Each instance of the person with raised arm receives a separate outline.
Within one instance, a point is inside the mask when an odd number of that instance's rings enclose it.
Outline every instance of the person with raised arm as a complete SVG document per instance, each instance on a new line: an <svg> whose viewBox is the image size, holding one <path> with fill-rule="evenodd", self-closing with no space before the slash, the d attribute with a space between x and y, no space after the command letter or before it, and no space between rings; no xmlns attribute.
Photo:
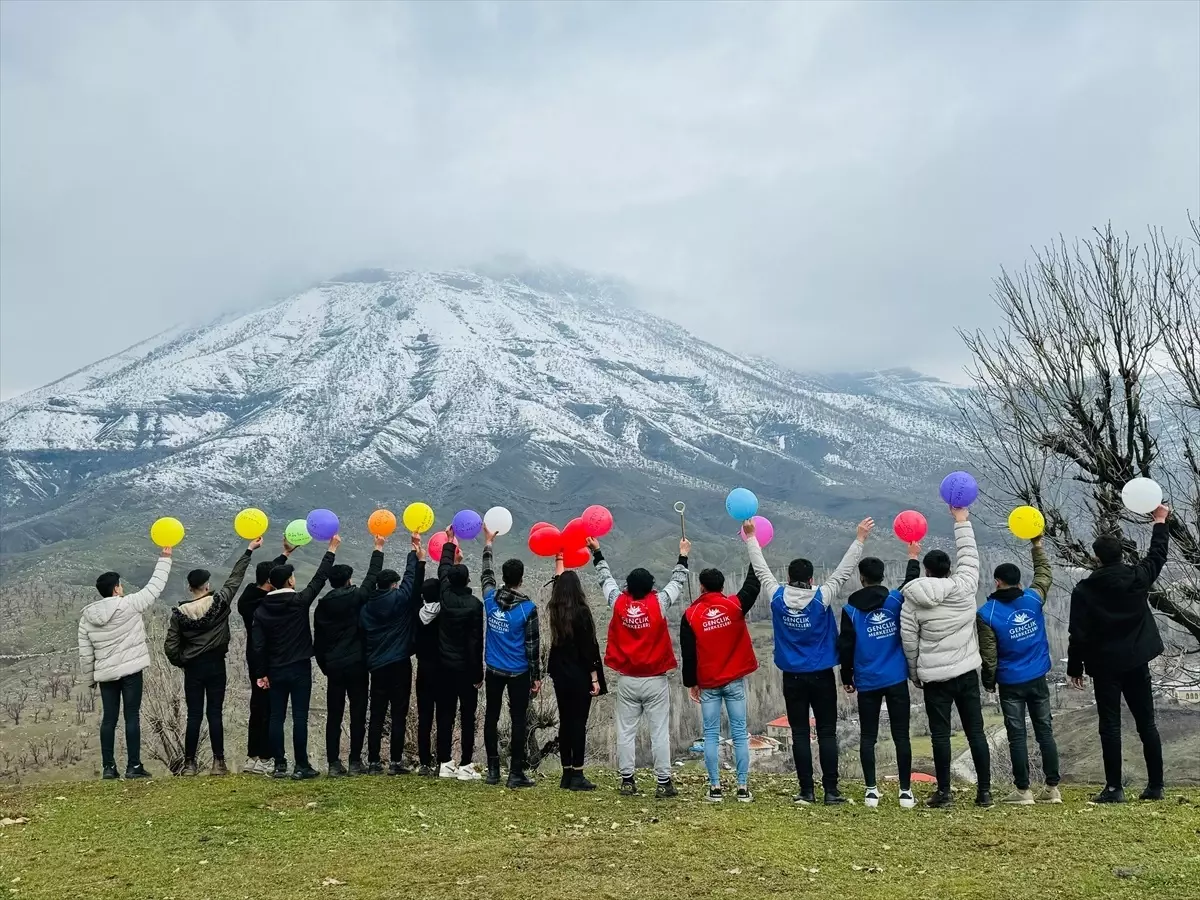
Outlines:
<svg viewBox="0 0 1200 900"><path fill-rule="evenodd" d="M1046 679L1052 663L1043 608L1052 584L1052 570L1040 536L1031 541L1033 572L1032 585L1027 590L1021 586L1021 569L1012 563L1003 563L994 570L995 589L978 613L983 688L990 694L998 688L1011 757L1015 790L1003 799L1004 804L1061 803L1058 751L1053 732L1049 685ZM1031 790L1025 717L1027 709L1041 752L1045 787L1035 796Z"/></svg>
<svg viewBox="0 0 1200 900"><path fill-rule="evenodd" d="M482 556L481 581L485 618L485 696L484 741L487 758L487 784L494 785L500 783L500 763L498 741L498 725L504 696L507 692L510 718L510 766L506 786L511 789L532 787L536 783L526 775L527 714L530 701L541 689L540 633L536 604L521 590L525 570L523 562L515 557L505 561L501 569L503 585L497 587L493 565L493 545L497 534L484 527L485 542Z"/></svg>
<svg viewBox="0 0 1200 900"><path fill-rule="evenodd" d="M810 709L816 725L825 805L842 805L848 801L838 790L837 691L834 667L837 663L837 622L831 605L852 576L874 523L869 517L858 524L856 538L827 582L813 586L814 566L807 558L793 559L788 566L788 583L781 586L767 565L751 520L743 525L749 559L766 593L770 596L774 636L774 663L782 671L785 707L793 736L793 758L800 787L792 802L806 806L815 802L813 766L808 731Z"/></svg>
<svg viewBox="0 0 1200 900"><path fill-rule="evenodd" d="M99 685L102 707L100 738L103 771L102 778L108 780L120 778L115 760L115 738L116 724L123 705L127 762L125 777L131 779L150 778L141 761L140 709L143 690L143 672L151 663L142 614L154 604L165 588L171 567L172 549L164 546L148 583L142 590L126 595L119 574L111 571L101 574L96 581L96 588L101 598L85 606L81 614L77 631L77 643L80 660L81 679L85 685Z"/></svg>
<svg viewBox="0 0 1200 900"><path fill-rule="evenodd" d="M330 777L364 774L362 754L366 730L368 687L368 673L363 632L359 619L363 605L371 595L382 570L385 537L376 536L367 572L360 586L353 583L353 567L339 563L330 569L330 591L318 600L313 615L314 654L318 666L327 678L326 704L327 718L325 731L327 771ZM341 729L348 701L349 708L349 769L340 760Z"/></svg>
<svg viewBox="0 0 1200 900"><path fill-rule="evenodd" d="M191 570L186 578L193 599L179 604L172 612L164 645L164 651L168 661L184 670L184 690L187 713L185 735L184 762L179 774L185 776L197 776L196 754L207 700L207 716L213 759L210 773L215 777L229 774L225 759L223 719L223 707L227 686L226 657L230 640L229 621L233 600L242 582L254 551L263 546L261 537L252 541L237 561L221 590L214 594L209 583L211 573L204 569Z"/></svg>
<svg viewBox="0 0 1200 900"><path fill-rule="evenodd" d="M749 752L745 677L757 669L758 664L745 618L759 596L761 584L752 565L737 595L724 595L725 575L714 567L702 570L699 575L702 592L685 611L680 624L680 641L683 681L693 701L701 706L704 735L704 755L709 784L706 800L717 803L723 800L719 763L720 726L722 705L728 716L734 749L737 786L736 797L739 802L752 802L753 797L749 789Z"/></svg>
<svg viewBox="0 0 1200 900"><path fill-rule="evenodd" d="M976 596L979 584L979 555L967 508L950 508L955 524L956 560L952 567L950 556L939 548L928 552L923 559L924 575L907 583L902 590L905 601L901 609L900 630L910 679L923 690L935 764L937 790L925 803L932 808L947 808L953 805L951 790L951 711L957 708L976 770L977 782L976 807L993 806L990 785L990 751L982 715L979 672L982 662L979 646Z"/></svg>
<svg viewBox="0 0 1200 900"><path fill-rule="evenodd" d="M902 808L913 809L917 803L911 789L912 755L910 735L910 700L907 665L899 632L899 619L903 596L900 590L889 590L884 584L886 567L882 559L867 556L858 562L860 589L850 594L842 611L842 621L837 643L843 687L848 694L856 694L860 725L860 760L865 782L864 804L871 808L878 807L881 797L876 778L876 747L881 709L886 702L891 734L895 745L899 784L899 803ZM920 544L908 543L908 560L903 585L920 576Z"/></svg>
<svg viewBox="0 0 1200 900"><path fill-rule="evenodd" d="M319 774L309 763L307 748L308 722L312 685L311 659L313 655L313 643L309 616L310 610L329 577L341 539L337 534L332 538L313 578L303 590L297 592L293 565L285 563L272 569L269 578L272 588L255 611L252 630L254 674L259 687L268 690L271 702L270 735L274 759L273 778L288 778L287 761L284 745L284 723L290 701L292 711L295 764L291 778L298 780L314 779Z"/></svg>
<svg viewBox="0 0 1200 900"><path fill-rule="evenodd" d="M436 714L436 704L440 675L439 638L437 614L440 610L440 584L437 578L426 577L420 586L421 601L414 641L414 649L418 664L415 682L417 710L417 742L419 767L418 774L423 777L438 777L439 771L433 748L432 737Z"/></svg>
<svg viewBox="0 0 1200 900"><path fill-rule="evenodd" d="M1106 787L1094 800L1098 803L1124 803L1121 740L1121 704L1122 696L1135 721L1147 769L1147 784L1139 799L1153 802L1164 798L1164 774L1162 744L1156 723L1149 663L1163 653L1164 645L1147 598L1167 562L1171 509L1161 504L1152 514L1153 527L1148 551L1144 557L1132 565L1124 563L1126 551L1121 534L1101 534L1092 545L1098 566L1075 586L1071 597L1067 673L1071 686L1083 690L1085 673L1092 678L1097 708Z"/></svg>
<svg viewBox="0 0 1200 900"><path fill-rule="evenodd" d="M368 774L382 774L382 742L384 719L390 714L389 766L387 772L393 776L409 774L403 760L406 728L413 683L411 658L414 651L417 630L420 626L418 614L422 601L419 585L425 580L426 552L419 533L412 532L403 577L391 569L380 571L369 591L360 612L360 623L364 638L366 663L370 673L370 723L368 737Z"/></svg>
<svg viewBox="0 0 1200 900"><path fill-rule="evenodd" d="M617 755L621 794L631 796L638 793L635 777L635 740L639 722L646 717L649 726L653 761L657 782L655 798L664 799L678 796L672 778L670 744L670 687L667 675L677 664L666 617L668 610L677 603L688 580L689 541L683 538L679 544L679 556L671 578L662 590L654 591L654 576L644 568L634 568L627 576L624 591L619 587L595 538L588 538L587 545L592 552L595 571L607 603L611 610L604 664L619 674L616 690Z"/></svg>
<svg viewBox="0 0 1200 900"><path fill-rule="evenodd" d="M559 788L574 791L594 791L595 786L584 774L587 726L592 699L607 692L594 620L579 576L573 571L566 571L561 552L556 559L556 572L547 608L552 642L546 671L553 681L559 716L559 747L563 770Z"/></svg>

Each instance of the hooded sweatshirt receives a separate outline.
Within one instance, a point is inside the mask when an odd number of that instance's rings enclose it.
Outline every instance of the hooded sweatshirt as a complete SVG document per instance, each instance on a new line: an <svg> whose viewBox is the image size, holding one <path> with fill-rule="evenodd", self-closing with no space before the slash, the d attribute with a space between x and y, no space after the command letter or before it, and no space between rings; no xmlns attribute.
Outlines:
<svg viewBox="0 0 1200 900"><path fill-rule="evenodd" d="M226 656L230 639L229 620L232 602L251 560L252 551L246 550L236 563L221 590L215 594L209 593L179 604L172 612L164 645L164 652L170 662L177 667L185 667L210 656L222 659Z"/></svg>
<svg viewBox="0 0 1200 900"><path fill-rule="evenodd" d="M392 585L385 589L374 589L362 607L359 618L364 638L368 669L374 671L391 664L409 659L414 651L417 630L420 626L418 614L422 601L419 586L424 580L425 562L418 559L416 551L410 551L407 556L406 567L399 585Z"/></svg>
<svg viewBox="0 0 1200 900"><path fill-rule="evenodd" d="M286 588L270 591L262 601L254 615L252 635L254 650L252 661L252 676L256 679L268 676L271 670L311 659L313 655L313 644L308 611L327 582L329 571L334 564L335 556L334 552L326 552L313 578L302 591Z"/></svg>
<svg viewBox="0 0 1200 900"><path fill-rule="evenodd" d="M1070 677L1080 677L1086 672L1093 677L1119 674L1148 663L1163 652L1164 645L1148 601L1149 592L1167 562L1169 533L1167 524L1155 524L1147 555L1135 565L1118 564L1099 567L1075 586L1071 598L1067 671Z"/></svg>
<svg viewBox="0 0 1200 900"><path fill-rule="evenodd" d="M468 573L465 566L453 563L458 547L447 540L438 569L438 578L441 590L439 609L430 616L438 618L439 663L443 672L468 678L472 684L482 683L484 674L483 645L484 616L482 603L471 591Z"/></svg>
<svg viewBox="0 0 1200 900"><path fill-rule="evenodd" d="M745 618L759 596L761 585L754 568L750 566L742 587L737 594L727 596L718 591L702 593L686 610L680 624L680 644L683 682L686 687L719 688L756 670L758 666Z"/></svg>
<svg viewBox="0 0 1200 900"><path fill-rule="evenodd" d="M966 520L955 524L956 561L950 576L943 578L924 576L909 582L903 589L904 602L900 618L900 631L910 678L919 684L947 681L981 666L977 629L976 598L979 581L979 560L972 523Z"/></svg>
<svg viewBox="0 0 1200 900"><path fill-rule="evenodd" d="M982 664L981 682L986 690L993 691L997 684L1020 684L1044 676L1052 667L1043 607L1052 583L1052 569L1041 542L1037 540L1031 546L1034 574L1031 587L1027 590L1019 586L1001 588L991 594L980 609L978 631Z"/></svg>
<svg viewBox="0 0 1200 900"><path fill-rule="evenodd" d="M497 587L493 566L493 546L487 544L482 555L481 579L486 627L485 644L485 662L488 671L504 676L514 676L528 673L533 682L541 681L540 658L540 636L537 607L530 598L516 589L505 586Z"/></svg>
<svg viewBox="0 0 1200 900"><path fill-rule="evenodd" d="M373 551L366 574L360 586L349 584L331 590L318 600L313 617L313 633L314 655L322 672L328 675L353 669L362 666L365 660L363 637L360 621L360 612L368 597L375 592L376 579L383 566L383 552Z"/></svg>
<svg viewBox="0 0 1200 900"><path fill-rule="evenodd" d="M843 685L851 685L860 691L880 690L907 680L907 666L899 633L899 618L903 597L899 590L891 591L883 584L864 587L850 595L842 611L841 627L837 645ZM920 563L909 559L901 589L920 575Z"/></svg>
<svg viewBox="0 0 1200 900"><path fill-rule="evenodd" d="M84 683L114 681L147 668L151 662L142 614L152 606L165 588L171 565L171 556L161 556L148 583L141 591L127 595L102 598L87 605L82 611L77 632L77 640L81 666L81 676Z"/></svg>

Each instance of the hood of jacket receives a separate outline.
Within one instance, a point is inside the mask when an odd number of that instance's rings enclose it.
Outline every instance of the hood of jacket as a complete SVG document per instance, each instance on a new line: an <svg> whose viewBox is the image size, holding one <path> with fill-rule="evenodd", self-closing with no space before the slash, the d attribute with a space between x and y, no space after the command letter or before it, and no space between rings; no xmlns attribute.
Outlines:
<svg viewBox="0 0 1200 900"><path fill-rule="evenodd" d="M494 592L494 600L502 610L509 610L523 602L530 601L529 597L518 590L502 585Z"/></svg>
<svg viewBox="0 0 1200 900"><path fill-rule="evenodd" d="M284 588L267 593L262 599L260 606L272 612L277 612L285 610L290 606L297 593L294 589Z"/></svg>
<svg viewBox="0 0 1200 900"><path fill-rule="evenodd" d="M848 597L847 604L862 612L869 612L882 607L890 592L886 585L870 585L854 592Z"/></svg>
<svg viewBox="0 0 1200 900"><path fill-rule="evenodd" d="M113 596L94 601L85 606L81 613L81 618L90 625L96 627L103 627L109 624L118 613L122 597Z"/></svg>
<svg viewBox="0 0 1200 900"><path fill-rule="evenodd" d="M1025 594L1025 589L1019 586L998 589L989 595L988 599L1006 603L1010 603L1021 597Z"/></svg>
<svg viewBox="0 0 1200 900"><path fill-rule="evenodd" d="M938 578L925 576L913 580L904 587L903 592L906 601L916 606L927 609L932 609L939 606L956 593L956 586L952 578Z"/></svg>
<svg viewBox="0 0 1200 900"><path fill-rule="evenodd" d="M212 612L215 598L211 592L203 596L181 603L173 610L173 614L180 619L180 627L186 630L201 629L210 625L216 617Z"/></svg>

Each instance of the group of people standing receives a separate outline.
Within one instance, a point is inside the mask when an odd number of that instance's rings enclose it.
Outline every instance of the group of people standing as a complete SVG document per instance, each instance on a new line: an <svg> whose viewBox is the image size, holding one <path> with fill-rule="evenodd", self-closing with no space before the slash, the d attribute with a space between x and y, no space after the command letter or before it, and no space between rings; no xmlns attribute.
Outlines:
<svg viewBox="0 0 1200 900"><path fill-rule="evenodd" d="M796 804L817 802L807 723L815 721L824 805L849 802L839 789L836 667L844 691L857 697L866 806L882 802L874 760L881 710L886 706L899 769L899 805L912 809L909 682L923 692L938 782L929 807L951 806L951 713L957 709L977 773L976 806L992 806L990 759L979 689L998 689L1013 763L1014 789L1006 803L1062 802L1047 675L1052 667L1043 607L1052 585L1050 565L1039 538L1032 543L1033 580L1023 588L1020 567L1005 563L994 571L995 589L978 608L979 557L967 509L953 509L956 558L909 544L906 577L896 589L886 586L884 561L862 555L875 523L867 518L830 579L816 585L811 560L793 559L781 584L765 561L752 520L742 526L750 565L738 593L725 594L725 574L712 567L699 572L700 595L683 610L678 630L683 682L702 714L709 801L723 801L719 759L721 710L728 715L734 752L737 801L750 802L746 682L758 664L746 616L762 594L770 598L776 666L781 672L799 787ZM510 720L508 788L533 787L527 766L528 708L543 686L539 610L523 589L525 564L513 557L494 572L494 534L485 528L478 596L450 527L434 577L426 577L426 551L420 535L413 532L403 573L383 567L386 539L378 536L366 573L357 585L352 567L335 562L340 540L335 535L310 582L298 590L288 543L274 560L261 562L235 604L248 632L246 660L251 686L246 772L302 780L318 776L307 754L313 656L327 678L326 755L329 775L405 774L405 733L415 674L419 775L500 784L499 722L506 697ZM604 656L582 581L559 557L546 611L552 643L545 668L557 700L563 790L594 791L584 772L587 725L593 698L608 692L604 669L613 670L620 793L639 794L635 773L635 735L644 719L649 729L657 799L675 797L670 740L670 674L679 666L667 619L689 582L690 543L683 539L673 573L660 589L648 569L634 568L619 585L596 539L588 538L595 574L611 613ZM1123 695L1137 722L1149 776L1142 800L1163 797L1162 747L1155 726L1148 663L1164 649L1146 597L1166 561L1168 509L1159 507L1148 556L1127 566L1120 538L1100 535L1092 548L1099 565L1072 594L1068 676L1079 689L1085 669L1095 684L1107 784L1096 802L1122 802L1120 700ZM85 607L78 628L83 676L101 685L103 778L118 778L113 746L118 712L124 704L128 778L148 777L140 757L139 713L143 671L150 662L142 616L165 589L172 553L165 548L146 589L126 596L116 572L97 578L101 599ZM251 542L219 591L212 591L209 571L197 568L186 576L192 598L173 608L164 649L169 661L183 669L187 719L182 775L196 775L200 728L207 715L215 775L226 775L223 716L231 609L260 539ZM1026 713L1042 752L1044 783L1034 794L1028 761ZM478 694L483 687L485 772L474 763ZM840 633L833 605L856 572L860 585L843 604ZM289 773L283 725L291 705L294 766ZM349 708L348 766L341 761L342 726ZM387 767L381 755L386 725L390 739ZM461 752L452 756L456 719Z"/></svg>

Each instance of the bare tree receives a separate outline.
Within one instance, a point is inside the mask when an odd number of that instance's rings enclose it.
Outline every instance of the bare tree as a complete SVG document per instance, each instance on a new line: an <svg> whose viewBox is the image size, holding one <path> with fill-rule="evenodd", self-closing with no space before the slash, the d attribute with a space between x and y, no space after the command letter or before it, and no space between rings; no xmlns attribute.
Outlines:
<svg viewBox="0 0 1200 900"><path fill-rule="evenodd" d="M6 694L3 705L5 713L11 721L14 726L19 725L21 717L25 709L29 696L28 690L20 690Z"/></svg>
<svg viewBox="0 0 1200 900"><path fill-rule="evenodd" d="M1169 521L1172 557L1149 602L1164 620L1168 664L1176 678L1198 679L1200 644L1200 329L1200 230L1193 221L1191 240L1172 240L1154 230L1143 245L1115 233L1110 226L1069 247L1063 240L1045 249L1020 273L1001 272L994 297L1003 321L994 332L960 333L975 359L971 373L976 389L961 404L972 445L983 457L991 486L987 499L1004 511L1017 503L1033 505L1046 515L1048 540L1067 567L1085 570L1095 567L1089 537L1147 521L1124 510L1120 490L1132 478L1145 475L1161 483L1174 510ZM1137 557L1137 543L1126 537L1127 556Z"/></svg>

